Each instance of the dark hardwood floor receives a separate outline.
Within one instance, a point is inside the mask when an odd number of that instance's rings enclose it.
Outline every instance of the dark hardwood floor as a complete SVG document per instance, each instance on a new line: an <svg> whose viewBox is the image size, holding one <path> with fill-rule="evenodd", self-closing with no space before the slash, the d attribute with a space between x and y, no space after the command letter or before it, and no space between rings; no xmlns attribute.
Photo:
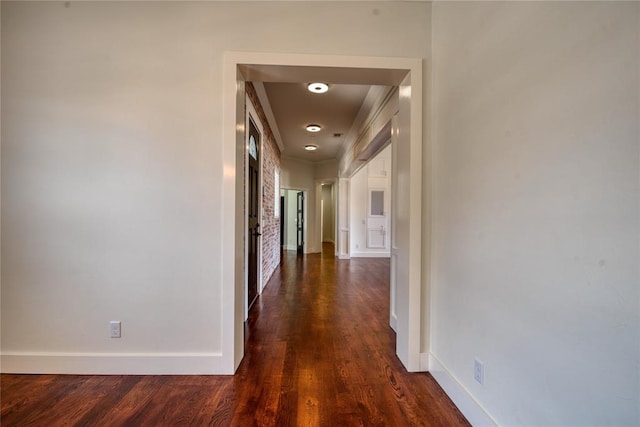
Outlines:
<svg viewBox="0 0 640 427"><path fill-rule="evenodd" d="M355 259L348 261L334 259L332 247L324 247L324 253L298 257L293 253L285 253L283 262L252 309L246 328L246 355L235 376L85 376L63 375L1 375L1 426L45 426L68 425L97 426L167 426L171 425L262 426L402 426L425 425L456 426L469 424L428 373L407 373L394 353L395 335L389 326L389 259Z"/></svg>

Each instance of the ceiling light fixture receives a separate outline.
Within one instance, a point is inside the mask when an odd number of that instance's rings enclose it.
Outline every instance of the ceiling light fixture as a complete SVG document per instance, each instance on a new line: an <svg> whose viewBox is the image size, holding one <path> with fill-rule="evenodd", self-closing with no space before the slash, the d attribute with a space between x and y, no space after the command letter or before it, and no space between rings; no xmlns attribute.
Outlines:
<svg viewBox="0 0 640 427"><path fill-rule="evenodd" d="M327 84L323 83L315 82L317 83L309 83L307 87L310 92L317 93L323 93L327 92L329 88Z"/></svg>
<svg viewBox="0 0 640 427"><path fill-rule="evenodd" d="M320 126L316 124L310 124L306 126L306 130L309 132L318 132L321 130L321 126Z"/></svg>
<svg viewBox="0 0 640 427"><path fill-rule="evenodd" d="M318 149L317 145L309 144L304 146L305 150L310 151L314 151Z"/></svg>

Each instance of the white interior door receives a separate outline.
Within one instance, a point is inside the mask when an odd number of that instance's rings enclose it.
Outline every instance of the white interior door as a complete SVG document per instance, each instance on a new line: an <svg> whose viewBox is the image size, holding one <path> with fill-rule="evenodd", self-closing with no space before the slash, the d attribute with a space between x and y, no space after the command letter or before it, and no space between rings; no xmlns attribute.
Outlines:
<svg viewBox="0 0 640 427"><path fill-rule="evenodd" d="M367 230L366 240L367 248L372 249L385 249L387 246L388 210L386 201L387 193L384 189L370 189L368 193Z"/></svg>

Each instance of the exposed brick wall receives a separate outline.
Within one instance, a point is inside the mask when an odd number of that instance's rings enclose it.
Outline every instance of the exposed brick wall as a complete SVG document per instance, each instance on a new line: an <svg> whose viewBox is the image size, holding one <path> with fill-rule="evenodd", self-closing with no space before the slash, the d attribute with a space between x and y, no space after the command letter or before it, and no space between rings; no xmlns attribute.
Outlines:
<svg viewBox="0 0 640 427"><path fill-rule="evenodd" d="M281 154L267 120L252 82L246 82L246 92L258 115L263 129L262 162L262 187L263 185L261 230L262 236L262 275L265 286L280 262L280 218L274 218L274 210L276 201L275 190L275 171L280 172L280 160ZM277 203L280 203L278 197Z"/></svg>

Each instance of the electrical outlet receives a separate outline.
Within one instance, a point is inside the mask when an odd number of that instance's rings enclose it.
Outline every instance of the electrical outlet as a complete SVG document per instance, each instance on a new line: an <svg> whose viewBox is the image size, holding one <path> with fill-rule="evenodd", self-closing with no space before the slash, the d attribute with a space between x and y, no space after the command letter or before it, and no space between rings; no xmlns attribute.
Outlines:
<svg viewBox="0 0 640 427"><path fill-rule="evenodd" d="M359 244L356 243L355 246L356 249L359 249Z"/></svg>
<svg viewBox="0 0 640 427"><path fill-rule="evenodd" d="M119 321L111 321L110 324L110 337L113 338L121 338L121 322Z"/></svg>
<svg viewBox="0 0 640 427"><path fill-rule="evenodd" d="M476 358L475 360L474 358L474 378L478 383L482 385L484 382L484 365L481 361Z"/></svg>

